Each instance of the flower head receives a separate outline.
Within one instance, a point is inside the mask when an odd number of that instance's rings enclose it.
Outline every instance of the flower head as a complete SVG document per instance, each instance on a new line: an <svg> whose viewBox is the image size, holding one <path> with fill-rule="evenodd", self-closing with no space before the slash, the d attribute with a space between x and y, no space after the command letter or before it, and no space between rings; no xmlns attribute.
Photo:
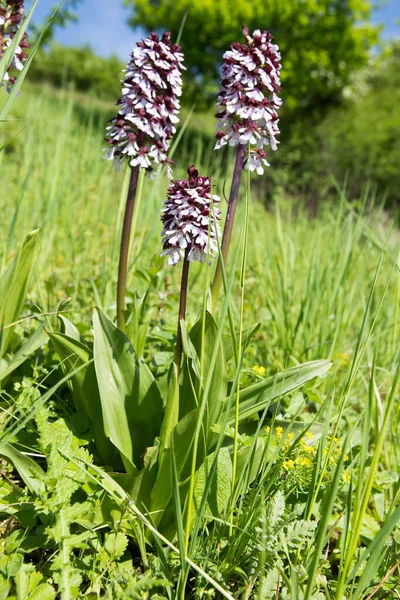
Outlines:
<svg viewBox="0 0 400 600"><path fill-rule="evenodd" d="M217 238L220 234L218 222L220 218L220 210L216 207L221 199L212 193L212 181L206 177L200 177L193 165L188 168L188 179L173 181L169 188L167 197L161 217L164 227L162 232L164 249L162 256L169 255L168 263L175 265L187 255L188 260L192 262L196 260L205 262L208 252L213 259L218 251Z"/></svg>
<svg viewBox="0 0 400 600"><path fill-rule="evenodd" d="M122 88L122 95L118 103L120 112L111 120L111 124L107 129L106 140L109 146L105 158L120 161L127 160L132 167L139 166L151 171L155 165L172 162L167 158L171 137L175 133L180 107L179 96L181 95L182 85L183 56L178 45L171 43L169 32L160 37L152 32L149 37L137 43L137 47L133 50L125 72Z"/></svg>
<svg viewBox="0 0 400 600"><path fill-rule="evenodd" d="M248 29L244 27L243 32L246 38L246 44L234 43L223 56L222 79L218 97L217 112L218 124L216 150L226 144L233 146L241 144L250 144L250 154L246 159L246 168L259 174L264 172L263 166L269 166L263 147L270 145L273 151L278 147L276 137L279 133L278 122L278 111L282 102L278 95L280 91L280 55L278 46L272 42L272 35L267 31L256 30L250 37Z"/></svg>
<svg viewBox="0 0 400 600"><path fill-rule="evenodd" d="M0 58L11 44L20 26L24 13L24 0L0 0ZM26 50L29 46L25 32L17 47L11 62L0 84L2 86L5 80L9 91L17 79L12 74L13 70L21 71L27 58Z"/></svg>

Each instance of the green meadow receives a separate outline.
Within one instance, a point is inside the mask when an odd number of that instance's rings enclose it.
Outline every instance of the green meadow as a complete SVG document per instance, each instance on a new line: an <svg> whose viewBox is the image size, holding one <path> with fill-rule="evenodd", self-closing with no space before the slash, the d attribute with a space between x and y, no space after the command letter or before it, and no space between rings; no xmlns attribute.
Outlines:
<svg viewBox="0 0 400 600"><path fill-rule="evenodd" d="M214 598L272 600L394 600L400 596L400 419L399 400L400 354L400 240L397 211L368 180L356 193L332 173L317 202L278 183L268 186L275 156L263 177L243 171L229 259L191 263L185 316L179 326L183 354L175 358L182 265L170 266L162 253L160 214L170 183L163 169L153 180L140 175L130 241L124 331L116 325L116 294L121 234L130 174L127 164L117 172L103 157L105 126L116 110L112 102L88 93L26 81L14 98L0 88L1 125L0 149L0 599L41 600L85 598L177 600ZM214 123L210 113L185 107L171 147L174 179L185 179L188 166L194 163L200 174L212 178L224 220L234 165L233 149L213 152ZM217 261L221 263L223 284L214 303L210 292Z"/></svg>

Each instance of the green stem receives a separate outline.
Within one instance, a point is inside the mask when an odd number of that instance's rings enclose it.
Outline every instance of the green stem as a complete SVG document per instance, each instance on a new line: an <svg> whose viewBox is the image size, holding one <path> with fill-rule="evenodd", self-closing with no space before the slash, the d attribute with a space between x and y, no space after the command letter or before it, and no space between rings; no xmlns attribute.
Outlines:
<svg viewBox="0 0 400 600"><path fill-rule="evenodd" d="M242 364L243 358L243 351L242 347L243 337L244 310L245 292L245 282L247 257L248 239L249 215L250 189L250 171L248 171L248 175L245 214L244 235L240 282L241 292L240 317L239 331L238 354L240 357L240 361L238 367ZM235 484L237 469L238 442L239 438L239 409L240 391L239 380L238 382L235 398L235 418L232 467L232 498L234 498L235 488ZM232 506L231 523L233 522L233 504Z"/></svg>
<svg viewBox="0 0 400 600"><path fill-rule="evenodd" d="M187 293L189 269L190 263L188 259L188 255L190 250L190 246L186 249L185 256L183 262L181 282L180 301L179 308L179 312L177 332L177 336L174 361L177 367L178 371L178 379L181 364L182 354L182 340L181 321L185 320L186 312Z"/></svg>
<svg viewBox="0 0 400 600"><path fill-rule="evenodd" d="M119 265L118 270L117 297L117 323L119 328L123 331L125 330L125 300L127 276L129 251L132 220L134 208L140 168L136 167L132 168L125 210L121 240Z"/></svg>
<svg viewBox="0 0 400 600"><path fill-rule="evenodd" d="M217 302L218 296L222 281L222 275L221 260L223 260L226 265L228 256L234 221L239 190L243 166L244 159L246 151L246 145L239 145L237 149L235 164L229 200L228 208L222 240L220 257L217 266L211 291L212 303L212 308L214 312Z"/></svg>

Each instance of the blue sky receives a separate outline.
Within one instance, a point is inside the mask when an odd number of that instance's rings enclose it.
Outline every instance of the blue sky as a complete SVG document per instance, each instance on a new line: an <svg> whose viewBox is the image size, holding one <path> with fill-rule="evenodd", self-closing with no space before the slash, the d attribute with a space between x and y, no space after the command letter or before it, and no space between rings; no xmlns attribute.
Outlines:
<svg viewBox="0 0 400 600"><path fill-rule="evenodd" d="M123 0L82 0L78 10L79 14L79 23L71 24L66 29L57 29L56 38L59 42L69 45L79 45L90 44L97 53L104 56L115 54L124 60L130 53L135 42L140 36L140 32L134 32L125 24L131 12L123 7ZM386 6L374 12L373 21L384 24L384 37L388 38L400 36L400 27L395 21L400 19L400 0L388 0ZM34 17L36 23L40 22L46 18L51 8L56 4L58 0L39 0Z"/></svg>

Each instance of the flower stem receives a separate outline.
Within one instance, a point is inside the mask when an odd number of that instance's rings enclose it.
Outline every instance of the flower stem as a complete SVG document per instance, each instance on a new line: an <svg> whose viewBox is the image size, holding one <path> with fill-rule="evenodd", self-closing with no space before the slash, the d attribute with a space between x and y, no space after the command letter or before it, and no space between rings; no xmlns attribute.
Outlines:
<svg viewBox="0 0 400 600"><path fill-rule="evenodd" d="M185 256L183 262L181 284L179 312L177 332L177 336L174 361L177 367L178 371L178 378L180 369L182 354L182 341L181 320L184 320L186 315L187 290L188 286L188 279L189 269L190 263L188 259L188 255L190 250L190 246L186 249Z"/></svg>
<svg viewBox="0 0 400 600"><path fill-rule="evenodd" d="M235 164L230 193L228 208L222 240L221 249L221 254L217 266L211 290L212 302L212 308L214 312L216 306L219 292L222 281L221 259L226 265L233 227L240 184L243 168L243 164L246 151L246 145L240 144L237 149Z"/></svg>
<svg viewBox="0 0 400 600"><path fill-rule="evenodd" d="M119 328L123 331L125 330L125 300L127 276L129 250L132 221L139 175L140 166L137 166L131 169L131 175L126 204L121 240L119 265L118 272L117 295L117 323Z"/></svg>

